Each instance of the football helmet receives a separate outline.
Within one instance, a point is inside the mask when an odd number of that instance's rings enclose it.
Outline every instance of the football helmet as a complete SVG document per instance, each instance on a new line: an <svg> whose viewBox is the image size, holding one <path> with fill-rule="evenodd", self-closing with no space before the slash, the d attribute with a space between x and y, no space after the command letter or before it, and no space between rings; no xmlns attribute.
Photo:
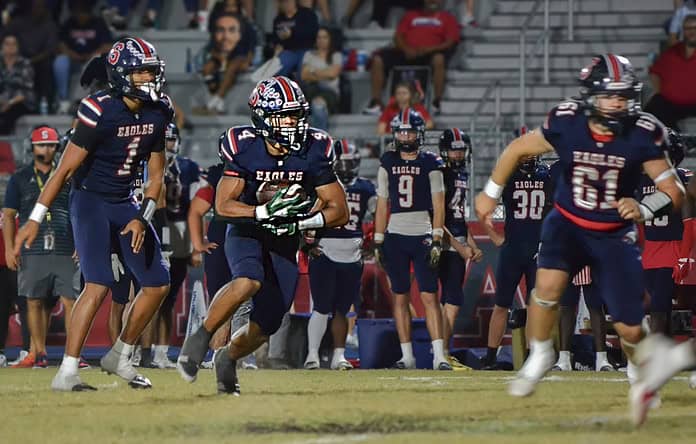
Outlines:
<svg viewBox="0 0 696 444"><path fill-rule="evenodd" d="M308 121L310 107L300 87L295 81L283 76L276 76L259 82L252 91L248 102L251 112L252 123L257 133L273 144L277 144L286 149L296 152L303 148L309 126ZM291 126L282 125L282 118L291 116L297 119L297 123Z"/></svg>
<svg viewBox="0 0 696 444"><path fill-rule="evenodd" d="M334 142L334 149L336 160L334 164L334 170L340 181L345 185L349 184L358 176L361 160L361 155L354 143L350 142L346 139L341 139Z"/></svg>
<svg viewBox="0 0 696 444"><path fill-rule="evenodd" d="M439 144L440 156L448 167L456 170L463 169L470 161L472 152L471 140L468 134L459 128L449 128L442 133L439 139ZM462 152L462 155L453 156L453 152Z"/></svg>
<svg viewBox="0 0 696 444"><path fill-rule="evenodd" d="M667 151L670 159L672 163L675 167L679 165L683 160L685 156L687 149L687 145L685 141L679 132L671 128L667 128L667 134L668 138L667 142Z"/></svg>
<svg viewBox="0 0 696 444"><path fill-rule="evenodd" d="M107 76L112 91L116 94L139 99L145 101L155 102L160 99L163 86L165 82L164 71L165 64L159 57L154 46L143 39L127 37L119 40L113 45L106 58ZM154 76L152 81L139 85L135 85L132 79L133 71L150 70Z"/></svg>
<svg viewBox="0 0 696 444"><path fill-rule="evenodd" d="M405 108L398 113L391 121L391 128L395 146L398 151L409 152L416 152L424 142L425 134L425 122L420 113L411 108Z"/></svg>
<svg viewBox="0 0 696 444"><path fill-rule="evenodd" d="M165 135L166 151L167 157L172 157L178 154L180 149L180 135L178 127L173 121L167 124L165 131ZM167 143L174 142L171 146Z"/></svg>
<svg viewBox="0 0 696 444"><path fill-rule="evenodd" d="M526 174L533 174L536 170L539 164L539 156L533 156L524 159L520 162L518 166L519 170Z"/></svg>
<svg viewBox="0 0 696 444"><path fill-rule="evenodd" d="M622 56L613 54L603 54L594 56L590 64L581 70L579 77L580 93L585 109L585 113L591 119L605 126L611 131L616 134L621 132L627 120L635 116L640 110L640 95L642 88L642 83L638 81L631 63L628 59ZM599 110L597 102L597 96L606 96L617 95L623 97L627 100L627 106L623 109L616 111Z"/></svg>

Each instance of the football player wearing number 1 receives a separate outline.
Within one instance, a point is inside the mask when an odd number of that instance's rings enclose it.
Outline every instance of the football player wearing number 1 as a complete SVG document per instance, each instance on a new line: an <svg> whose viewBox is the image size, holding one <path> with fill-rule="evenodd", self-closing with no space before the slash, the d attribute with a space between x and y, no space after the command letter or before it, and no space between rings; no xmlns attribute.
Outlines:
<svg viewBox="0 0 696 444"><path fill-rule="evenodd" d="M95 390L82 382L77 372L80 353L97 311L114 280L111 264L111 236L118 238L124 261L142 287L132 306L120 336L112 348L101 360L102 369L126 379L133 388L151 388L150 381L136 372L129 360L134 344L160 305L168 290L169 274L166 262L162 260L159 242L150 224L163 183L165 159L164 151L164 131L173 114L169 100L160 90L164 81L164 65L151 44L139 38L123 38L115 43L109 53L107 69L111 88L85 97L79 106L77 127L56 170L47 182L28 221L18 232L15 254L24 244L29 245L35 240L40 223L62 186L72 177L72 185L70 212L77 252L86 284L73 309L71 326L62 363L52 383L52 389L62 391ZM148 183L140 210L131 199L138 163L148 158Z"/></svg>
<svg viewBox="0 0 696 444"><path fill-rule="evenodd" d="M433 359L433 368L437 370L453 370L444 354L442 315L437 295L438 285L438 269L442 249L441 240L444 234L445 206L445 190L442 170L444 166L440 157L419 149L424 140L424 121L420 114L407 107L392 120L392 130L396 150L384 153L378 173L377 207L375 218L375 259L386 270L394 297L394 317L403 356L395 363L398 369L415 368L416 363L411 341L411 317L409 309L409 293L411 284L409 268L412 262L426 314L426 324L432 341Z"/></svg>
<svg viewBox="0 0 696 444"><path fill-rule="evenodd" d="M532 395L536 385L554 364L554 352L550 334L555 321L560 298L571 277L587 264L591 267L599 296L608 309L627 355L632 361L635 349L643 336L642 330L644 282L639 248L636 244L635 221L651 220L681 205L685 190L664 151L666 135L663 125L651 115L641 112L637 101L641 87L627 58L611 54L598 55L580 72L581 100L564 102L552 109L542 127L513 141L501 155L484 190L476 199L476 214L483 223L491 224L491 217L505 184L523 158L555 151L559 157L561 176L556 187L554 208L543 222L536 280L528 311L528 331L530 339L530 355L508 388L512 396ZM639 201L634 199L643 170L656 183L656 191Z"/></svg>
<svg viewBox="0 0 696 444"><path fill-rule="evenodd" d="M256 350L278 329L293 300L298 274L296 258L300 231L341 226L348 222L349 213L345 193L333 171L334 152L331 138L325 132L308 127L309 104L298 85L287 77L277 76L257 83L249 98L253 126L241 126L228 129L220 138L220 156L225 164L223 175L218 184L215 199L216 218L225 218L229 223L226 236L225 250L233 279L219 290L210 305L206 319L200 329L186 339L176 365L182 378L189 382L195 382L199 366L208 349L209 338L235 312L243 301L253 298L254 303L247 326L237 331L228 345L215 354L215 363L218 393L238 395L240 391L235 368L237 360ZM321 209L310 210L314 200L303 195L303 189L321 202ZM267 199L267 190L277 190Z"/></svg>
<svg viewBox="0 0 696 444"><path fill-rule="evenodd" d="M549 191L551 186L551 179L548 167L539 161L537 156L531 156L521 162L503 190L502 199L505 211L504 238L499 235L492 227L484 224L484 228L494 244L501 247L496 272L496 283L495 304L489 323L487 353L482 363L482 370L498 370L497 352L506 330L508 313L512 306L514 297L522 277L525 277L527 300L535 284L537 266L536 259L541 231L542 222L551 198Z"/></svg>

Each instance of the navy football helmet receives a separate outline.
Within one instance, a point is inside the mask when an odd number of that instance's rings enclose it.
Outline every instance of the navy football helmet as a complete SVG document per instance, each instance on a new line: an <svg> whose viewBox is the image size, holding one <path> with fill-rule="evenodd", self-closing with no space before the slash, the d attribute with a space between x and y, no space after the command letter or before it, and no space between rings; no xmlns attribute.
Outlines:
<svg viewBox="0 0 696 444"><path fill-rule="evenodd" d="M537 169L539 165L540 161L538 156L533 156L522 160L519 164L518 167L520 171L526 174L533 174Z"/></svg>
<svg viewBox="0 0 696 444"><path fill-rule="evenodd" d="M395 146L398 151L409 152L416 152L424 142L425 136L425 122L421 114L411 108L405 108L398 113L392 120L391 124L391 128ZM411 137L415 133L415 138Z"/></svg>
<svg viewBox="0 0 696 444"><path fill-rule="evenodd" d="M160 99L163 86L165 82L164 71L165 64L159 57L153 45L143 39L127 37L121 39L114 44L106 57L108 80L112 91L116 94L151 102L155 102ZM132 72L147 70L152 72L154 76L153 81L138 85L133 84Z"/></svg>
<svg viewBox="0 0 696 444"><path fill-rule="evenodd" d="M671 128L667 128L667 134L668 138L667 142L667 148L668 154L672 163L675 167L679 165L683 160L685 156L687 149L687 145L681 134L675 130Z"/></svg>
<svg viewBox="0 0 696 444"><path fill-rule="evenodd" d="M334 142L334 149L336 160L334 164L334 170L342 184L347 185L351 183L358 176L361 160L361 156L359 151L354 143L350 142L346 139L341 139Z"/></svg>
<svg viewBox="0 0 696 444"><path fill-rule="evenodd" d="M167 156L173 156L179 153L180 147L180 135L178 127L173 121L167 124L165 131L165 143L174 142L172 146L166 145Z"/></svg>
<svg viewBox="0 0 696 444"><path fill-rule="evenodd" d="M616 134L621 132L627 120L635 116L640 110L640 95L642 88L642 83L638 81L631 63L628 59L622 56L613 54L595 55L590 64L581 70L579 78L580 86L580 94L585 108L585 112L588 117L607 127L611 131ZM598 108L596 96L606 96L617 95L627 99L627 105L623 110L609 112Z"/></svg>
<svg viewBox="0 0 696 444"><path fill-rule="evenodd" d="M471 140L468 134L458 128L452 128L444 130L439 139L439 144L440 156L448 167L455 170L463 169L470 162L472 151ZM453 155L460 151L462 154Z"/></svg>
<svg viewBox="0 0 696 444"><path fill-rule="evenodd" d="M296 152L302 150L307 137L309 110L309 105L300 87L295 81L283 76L276 76L259 82L253 90L249 98L248 104L251 110L251 119L257 133L273 144L277 144L286 149ZM281 120L287 116L291 116L297 119L297 123L292 126L281 126Z"/></svg>

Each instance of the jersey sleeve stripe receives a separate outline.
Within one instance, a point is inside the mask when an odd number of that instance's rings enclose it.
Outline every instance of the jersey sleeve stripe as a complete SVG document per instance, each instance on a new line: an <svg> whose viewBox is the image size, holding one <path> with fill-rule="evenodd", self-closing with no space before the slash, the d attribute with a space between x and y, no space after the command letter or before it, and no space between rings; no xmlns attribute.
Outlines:
<svg viewBox="0 0 696 444"><path fill-rule="evenodd" d="M238 153L238 150L236 145L236 141L234 136L233 129L229 128L227 132L227 137L229 145L233 155ZM231 156L227 156L231 159L232 160Z"/></svg>
<svg viewBox="0 0 696 444"><path fill-rule="evenodd" d="M91 127L93 128L97 126L97 122L85 116L82 112L78 110L77 113L78 119L86 125Z"/></svg>
<svg viewBox="0 0 696 444"><path fill-rule="evenodd" d="M325 151L325 156L330 159L331 159L332 151L332 142L330 138L329 138L327 142L327 145Z"/></svg>
<svg viewBox="0 0 696 444"><path fill-rule="evenodd" d="M83 104L87 107L93 112L94 112L97 117L100 117L102 114L102 108L95 102L91 99L90 98L86 98L81 101L82 105Z"/></svg>

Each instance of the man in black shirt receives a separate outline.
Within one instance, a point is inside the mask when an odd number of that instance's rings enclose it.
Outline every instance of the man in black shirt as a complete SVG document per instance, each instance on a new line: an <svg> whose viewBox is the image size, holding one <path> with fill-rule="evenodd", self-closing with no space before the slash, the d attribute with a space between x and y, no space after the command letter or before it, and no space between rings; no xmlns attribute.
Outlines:
<svg viewBox="0 0 696 444"><path fill-rule="evenodd" d="M281 69L276 75L290 76L297 72L300 67L305 52L314 47L318 28L318 20L316 15L310 8L298 7L297 0L278 0L279 12L273 21L274 37L276 44L276 54L279 58L281 63Z"/></svg>

